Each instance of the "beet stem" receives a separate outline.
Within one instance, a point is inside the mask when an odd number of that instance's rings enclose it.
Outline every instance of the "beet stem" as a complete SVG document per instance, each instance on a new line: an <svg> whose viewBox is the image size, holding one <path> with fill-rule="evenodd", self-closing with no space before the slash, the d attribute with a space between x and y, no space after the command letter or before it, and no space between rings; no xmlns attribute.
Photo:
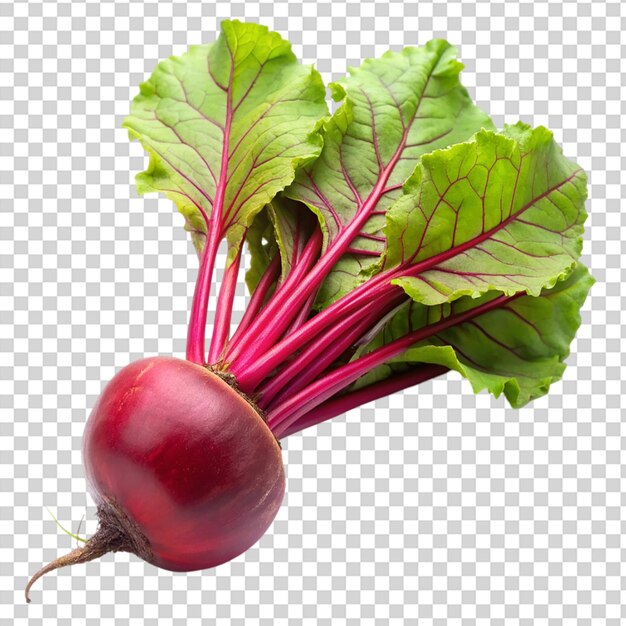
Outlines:
<svg viewBox="0 0 626 626"><path fill-rule="evenodd" d="M278 336L282 335L291 323L310 294L310 290L302 297L293 295L298 293L303 283L309 276L308 272L317 266L316 259L319 265L318 255L322 245L323 234L320 229L316 229L311 236L297 262L282 284L278 286L273 295L261 312L252 322L236 346L230 346L225 355L225 360L231 363L243 357L248 358L250 351L263 352L262 348L256 351L255 345L260 342L268 325L279 327Z"/></svg>
<svg viewBox="0 0 626 626"><path fill-rule="evenodd" d="M187 360L201 365L205 364L205 337L209 298L211 287L211 281L215 260L223 233L223 219L229 215L223 216L224 203L229 181L228 164L230 137L234 111L232 104L232 86L234 67L234 61L231 65L226 96L226 118L224 123L220 172L216 187L211 209L210 218L207 228L207 238L194 292L187 339Z"/></svg>
<svg viewBox="0 0 626 626"><path fill-rule="evenodd" d="M188 330L186 354L187 360L203 366L205 360L205 339L208 305L216 256L220 240L218 230L212 225L218 221L211 219L204 251L201 260L194 292Z"/></svg>
<svg viewBox="0 0 626 626"><path fill-rule="evenodd" d="M235 258L225 269L222 282L220 288L215 319L213 326L213 332L207 359L207 364L213 364L217 362L220 357L229 338L230 334L232 311L243 246L241 246Z"/></svg>
<svg viewBox="0 0 626 626"><path fill-rule="evenodd" d="M440 333L457 324L461 324L518 298L526 293L520 292L512 296L502 295L461 313L454 314L442 319L436 323L430 324L378 348L330 372L295 394L268 413L268 425L276 437L287 431L298 419L348 386L358 378L387 361L400 355L414 344Z"/></svg>
<svg viewBox="0 0 626 626"><path fill-rule="evenodd" d="M248 363L242 361L233 363L230 368L231 372L236 375L241 388L249 393L277 367L284 362L299 349L309 342L313 341L345 316L366 306L370 306L373 301L382 301L394 293L403 293L402 288L389 283L392 277L390 273L384 272L375 276L338 300L308 320L304 324L282 339L257 359Z"/></svg>
<svg viewBox="0 0 626 626"><path fill-rule="evenodd" d="M356 191L357 209L356 214L344 227L340 228L339 233L322 253L317 261L286 299L280 297L271 299L265 310L266 317L260 316L251 327L247 335L255 339L249 342L243 354L239 352L229 354L231 361L240 361L242 368L247 367L272 347L285 332L310 295L317 290L332 268L343 255L377 206L378 202L385 191L385 187L390 176L400 158L406 142L411 123L404 128L401 143L385 167L380 172L379 179L365 200L362 200ZM318 229L308 242L307 247L318 234Z"/></svg>
<svg viewBox="0 0 626 626"><path fill-rule="evenodd" d="M229 348L236 346L240 338L253 320L264 306L267 296L276 282L280 272L280 254L275 254L262 276L253 293L243 316L229 343Z"/></svg>
<svg viewBox="0 0 626 626"><path fill-rule="evenodd" d="M300 390L312 381L365 334L388 312L397 306L406 297L402 294L397 297L386 302L384 306L374 307L365 313L358 311L354 314L346 317L319 339L314 341L301 352L278 374L272 377L267 385L261 388L261 405L265 410L270 410L281 403L292 394Z"/></svg>
<svg viewBox="0 0 626 626"><path fill-rule="evenodd" d="M439 365L423 364L412 370L372 384L357 390L333 397L319 405L299 418L289 427L284 430L277 431L277 436L283 439L302 430L329 420L350 410L400 391L407 389L448 372L448 368Z"/></svg>

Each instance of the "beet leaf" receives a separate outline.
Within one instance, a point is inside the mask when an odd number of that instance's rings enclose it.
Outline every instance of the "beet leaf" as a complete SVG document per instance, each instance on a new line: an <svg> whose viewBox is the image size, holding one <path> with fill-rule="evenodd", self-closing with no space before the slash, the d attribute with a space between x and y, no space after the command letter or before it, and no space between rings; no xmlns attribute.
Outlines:
<svg viewBox="0 0 626 626"><path fill-rule="evenodd" d="M406 48L400 53L388 52L379 59L365 61L359 69L352 69L348 77L331 85L333 98L343 103L324 127L324 147L320 158L300 170L285 195L303 202L319 215L323 230L325 251L340 250L342 255L322 285L318 298L320 309L348 292L376 267L384 246L385 213L402 192L402 185L412 172L419 157L434 150L463 141L482 128L492 128L490 118L474 105L458 77L463 66L456 58L456 49L443 40L433 40L422 48Z"/></svg>
<svg viewBox="0 0 626 626"><path fill-rule="evenodd" d="M240 248L253 217L281 190L292 181L297 167L318 155L321 148L318 126L327 112L324 87L318 72L311 67L298 64L289 43L263 26L235 21L222 21L220 36L215 43L191 47L187 53L161 62L133 101L130 115L123 121L131 138L139 139L150 156L148 169L136 177L139 193L159 191L174 201L187 220L187 228L192 231L194 243L203 255L191 316L187 358L203 363L206 311L214 261L220 241L226 237L229 245L228 264L238 263ZM237 273L235 266L225 282L229 288L220 302L211 352L219 355L229 323L232 285Z"/></svg>
<svg viewBox="0 0 626 626"><path fill-rule="evenodd" d="M481 131L469 141L424 156L415 171L405 184L405 193L388 213L385 231L388 244L385 269L396 266L406 267L411 276L395 279L414 299L427 304L438 304L466 295L477 296L492 288L510 295L522 290L534 296L568 275L581 252L583 225L585 218L586 176L579 166L564 158L551 133L542 126L536 129L520 123L501 132Z"/></svg>

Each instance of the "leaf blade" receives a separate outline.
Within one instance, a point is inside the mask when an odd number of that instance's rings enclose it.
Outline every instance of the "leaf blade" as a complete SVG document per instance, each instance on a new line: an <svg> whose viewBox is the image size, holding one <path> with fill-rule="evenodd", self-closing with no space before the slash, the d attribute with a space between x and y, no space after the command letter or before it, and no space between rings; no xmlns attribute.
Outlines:
<svg viewBox="0 0 626 626"><path fill-rule="evenodd" d="M245 275L245 282L251 295L254 291L274 256L278 253L278 246L273 226L267 212L267 208L264 208L255 216L247 232L246 241L250 257L250 263Z"/></svg>
<svg viewBox="0 0 626 626"><path fill-rule="evenodd" d="M306 244L315 227L316 221L313 215L301 204L279 194L267 207L268 215L273 226L275 236L281 257L281 279L284 281L300 259Z"/></svg>
<svg viewBox="0 0 626 626"><path fill-rule="evenodd" d="M219 220L218 236L228 238L231 258L235 255L255 214L293 179L297 167L318 155L321 148L318 121L326 115L325 90L319 75L313 68L298 64L288 42L259 24L235 21L222 21L220 35L214 43L192 47L184 54L161 62L133 101L130 114L123 123L132 139L138 139L150 157L148 168L137 176L138 193L160 191L174 201L186 220L186 227L194 233L194 243L200 252L204 245L208 219Z"/></svg>
<svg viewBox="0 0 626 626"><path fill-rule="evenodd" d="M551 133L542 127L533 129L519 122L501 132L481 131L467 142L424 156L405 186L405 194L388 213L385 232L389 243L385 266L413 267L407 274L393 281L417 301L430 305L442 304L463 296L478 297L487 291L495 289L510 296L521 290L537 296L543 288L552 287L572 271L581 252L585 214L586 180L584 172L574 163L564 158Z"/></svg>
<svg viewBox="0 0 626 626"><path fill-rule="evenodd" d="M585 267L579 264L568 278L543 291L539 297L524 295L504 306L477 317L473 320L452 328L412 347L401 356L371 372L355 383L355 389L389 377L394 371L402 371L407 364L426 363L441 365L458 372L470 382L475 393L486 390L497 397L503 393L513 407L518 408L548 392L550 385L561 378L572 341L581 321L579 312L594 281ZM462 298L451 304L429 307L410 301L362 352L368 352L394 340L410 331L435 322L443 316L473 308L494 296L487 294L480 299Z"/></svg>
<svg viewBox="0 0 626 626"><path fill-rule="evenodd" d="M287 196L305 203L318 217L324 232L324 249L328 248L358 218L362 224L352 239L349 249L339 261L323 285L318 298L318 307L322 308L346 293L380 268L380 257L385 247L384 235L385 213L401 193L401 185L411 173L421 155L438 148L465 140L482 127L492 128L492 124L487 115L475 107L458 77L462 66L455 58L456 50L445 41L435 39L422 48L406 48L400 53L389 52L378 59L365 61L359 69L352 69L347 78L331 86L334 99L344 102L323 127L324 147L319 158L299 171L293 183L284 191ZM367 210L369 214L363 219L361 213Z"/></svg>

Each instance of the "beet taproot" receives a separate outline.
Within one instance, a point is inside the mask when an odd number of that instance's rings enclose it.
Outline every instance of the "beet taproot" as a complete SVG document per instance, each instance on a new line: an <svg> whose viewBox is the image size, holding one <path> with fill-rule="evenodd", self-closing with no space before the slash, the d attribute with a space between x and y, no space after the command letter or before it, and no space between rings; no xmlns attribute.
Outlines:
<svg viewBox="0 0 626 626"><path fill-rule="evenodd" d="M190 571L214 567L239 555L259 540L274 519L285 493L285 476L280 446L259 412L238 391L209 369L187 361L168 357L153 357L134 362L120 371L105 388L88 419L83 446L83 457L90 492L98 507L99 529L85 545L46 566L31 579L26 594L35 580L47 572L62 566L89 561L109 552L128 551L161 568L176 571Z"/></svg>

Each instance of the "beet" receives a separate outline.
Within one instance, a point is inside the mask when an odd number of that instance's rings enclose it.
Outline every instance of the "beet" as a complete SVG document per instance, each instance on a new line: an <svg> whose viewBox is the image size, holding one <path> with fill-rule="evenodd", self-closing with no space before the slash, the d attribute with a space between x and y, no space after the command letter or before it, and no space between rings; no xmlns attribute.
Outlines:
<svg viewBox="0 0 626 626"><path fill-rule="evenodd" d="M488 116L473 105L458 76L461 66L452 47L442 39L366 62L332 87L333 100L342 101L329 118L324 82L311 66L299 65L287 42L260 24L223 20L219 39L162 62L142 85L123 124L150 156L147 169L137 175L137 191L165 193L183 214L200 261L187 332L186 361L158 356L131 364L116 375L98 401L87 424L83 452L90 490L98 507L99 529L83 546L38 571L25 589L46 572L116 551L128 551L161 568L185 572L213 567L236 557L256 542L272 522L284 495L285 479L278 440L358 406L454 370L469 380L474 391L487 390L519 407L542 395L562 374L592 277L579 262L585 217L586 176L580 167L566 159L549 130L519 123L497 132ZM226 258L207 344L209 302L217 256L225 242ZM236 330L231 327L238 282L244 266L251 297Z"/></svg>
<svg viewBox="0 0 626 626"><path fill-rule="evenodd" d="M175 358L153 357L135 362L121 370L106 387L89 417L84 437L83 454L90 492L98 507L99 529L85 545L47 565L31 579L25 595L35 580L47 572L62 566L89 561L109 552L128 551L159 567L175 571L190 571L214 567L239 555L259 540L274 519L285 493L285 477L280 447L261 415L240 393L208 368Z"/></svg>

